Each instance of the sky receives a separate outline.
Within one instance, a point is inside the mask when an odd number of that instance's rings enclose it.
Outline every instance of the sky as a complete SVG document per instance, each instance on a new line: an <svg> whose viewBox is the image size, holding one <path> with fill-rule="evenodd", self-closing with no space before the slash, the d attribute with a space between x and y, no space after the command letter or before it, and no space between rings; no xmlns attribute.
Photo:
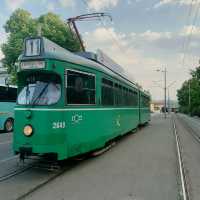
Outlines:
<svg viewBox="0 0 200 200"><path fill-rule="evenodd" d="M0 0L0 44L5 43L8 36L5 32L3 26L15 9L22 8L30 12L35 19L46 12L53 12L57 14L64 20L70 17L93 12L104 12L109 13L112 17L112 22L109 18L105 18L100 21L96 21L78 22L77 25L84 41L87 51L94 51L100 49L122 66L133 80L143 86L144 89L150 91L153 100L162 100L164 96L164 72L165 67L167 71L167 83L170 99L176 100L176 91L180 88L182 83L190 77L189 71L199 65L200 39L200 28L198 12L200 5L200 0L28 0ZM0 50L0 58L4 57Z"/></svg>

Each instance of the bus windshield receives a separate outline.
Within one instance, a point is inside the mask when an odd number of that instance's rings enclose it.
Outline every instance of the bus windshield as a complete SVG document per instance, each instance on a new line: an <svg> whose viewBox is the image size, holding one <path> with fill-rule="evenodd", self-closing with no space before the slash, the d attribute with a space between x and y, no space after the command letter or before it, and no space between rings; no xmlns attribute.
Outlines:
<svg viewBox="0 0 200 200"><path fill-rule="evenodd" d="M21 105L48 105L55 104L60 99L61 93L61 87L59 79L53 78L52 80L53 75L49 76L48 74L47 77L46 75L44 80L43 78L36 76L32 76L27 78L27 83L23 88L19 94L17 99L17 103Z"/></svg>

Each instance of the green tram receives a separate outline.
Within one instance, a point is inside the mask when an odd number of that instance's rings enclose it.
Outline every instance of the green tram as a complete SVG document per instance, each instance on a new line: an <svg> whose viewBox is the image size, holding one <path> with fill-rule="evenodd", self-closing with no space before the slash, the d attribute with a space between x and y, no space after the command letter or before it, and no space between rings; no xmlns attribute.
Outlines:
<svg viewBox="0 0 200 200"><path fill-rule="evenodd" d="M105 146L109 141L130 131L142 124L148 123L150 119L150 110L149 106L150 98L149 94L141 90L135 83L131 81L112 67L108 67L105 63L98 61L96 53L91 55L90 59L87 53L83 56L72 53L43 37L25 38L24 50L22 54L19 58L18 81L18 91L17 104L15 108L15 122L13 147L15 154L20 154L21 158L33 155L54 155L57 160L62 160L99 149Z"/></svg>

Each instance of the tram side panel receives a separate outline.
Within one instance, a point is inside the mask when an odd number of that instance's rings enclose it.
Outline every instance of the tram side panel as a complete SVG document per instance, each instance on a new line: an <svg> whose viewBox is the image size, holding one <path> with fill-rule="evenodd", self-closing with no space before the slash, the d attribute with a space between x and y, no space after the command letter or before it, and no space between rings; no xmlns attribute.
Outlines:
<svg viewBox="0 0 200 200"><path fill-rule="evenodd" d="M103 147L108 141L116 137L124 134L133 129L137 127L139 122L138 119L138 115L139 111L138 107L133 108L129 108L108 106L101 106L101 76L98 72L96 75L96 91L97 105L93 107L80 107L77 109L69 108L68 113L70 121L68 128L68 147L69 157L74 156L78 154L83 153L99 148Z"/></svg>
<svg viewBox="0 0 200 200"><path fill-rule="evenodd" d="M149 97L143 94L144 93L140 91L140 96L139 100L140 98L139 103L140 101L139 106L140 104L139 108L140 112L139 110L140 115L139 113L140 119L140 123L141 125L149 122L150 120L150 112Z"/></svg>

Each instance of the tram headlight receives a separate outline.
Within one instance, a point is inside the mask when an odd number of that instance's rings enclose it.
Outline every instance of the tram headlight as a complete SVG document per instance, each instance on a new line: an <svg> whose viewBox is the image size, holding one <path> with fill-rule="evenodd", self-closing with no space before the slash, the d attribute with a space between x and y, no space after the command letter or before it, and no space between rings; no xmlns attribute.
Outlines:
<svg viewBox="0 0 200 200"><path fill-rule="evenodd" d="M28 137L32 135L33 133L33 129L31 125L26 125L23 130L24 135Z"/></svg>

